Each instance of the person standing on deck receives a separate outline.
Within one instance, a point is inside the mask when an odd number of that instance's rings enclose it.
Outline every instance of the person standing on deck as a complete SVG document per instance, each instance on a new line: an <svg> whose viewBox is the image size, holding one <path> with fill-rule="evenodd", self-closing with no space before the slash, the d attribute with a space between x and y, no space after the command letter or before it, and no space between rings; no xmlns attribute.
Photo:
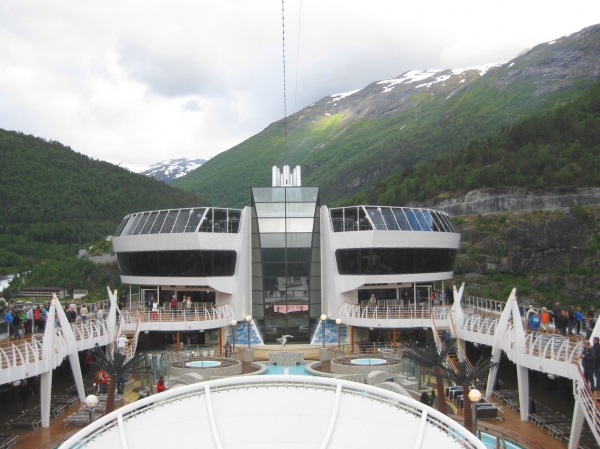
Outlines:
<svg viewBox="0 0 600 449"><path fill-rule="evenodd" d="M534 311L529 320L529 325L531 330L534 335L533 334L533 338L534 340L536 335L540 330L541 325L541 321L540 319L537 311Z"/></svg>
<svg viewBox="0 0 600 449"><path fill-rule="evenodd" d="M586 340L584 343L584 348L580 356L582 360L583 374L593 392L595 388L594 381L595 356L595 352L590 346L590 342Z"/></svg>
<svg viewBox="0 0 600 449"><path fill-rule="evenodd" d="M566 311L561 311L561 313L559 317L558 318L558 326L557 326L559 331L562 336L566 336L567 327L568 323L568 320Z"/></svg>
<svg viewBox="0 0 600 449"><path fill-rule="evenodd" d="M561 316L562 312L562 310L559 302L555 302L555 306L552 310L555 328L555 329L559 329L558 321Z"/></svg>
<svg viewBox="0 0 600 449"><path fill-rule="evenodd" d="M29 305L28 308L26 315L27 320L28 324L28 329L30 334L33 334L34 330L34 311L31 305Z"/></svg>

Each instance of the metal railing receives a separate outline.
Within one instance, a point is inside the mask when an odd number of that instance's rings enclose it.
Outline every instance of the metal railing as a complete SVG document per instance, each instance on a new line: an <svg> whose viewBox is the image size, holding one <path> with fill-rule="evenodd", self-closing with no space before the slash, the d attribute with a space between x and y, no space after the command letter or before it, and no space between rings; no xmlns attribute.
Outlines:
<svg viewBox="0 0 600 449"><path fill-rule="evenodd" d="M573 379L573 391L576 401L580 403L589 426L597 440L600 439L600 406L596 398L584 376L580 364L576 363L577 372Z"/></svg>
<svg viewBox="0 0 600 449"><path fill-rule="evenodd" d="M156 406L162 407L186 398L245 388L279 388L284 387L317 389L331 391L367 398L397 409L417 418L427 424L426 428L434 428L444 433L462 447L469 448L484 448L483 444L472 434L459 424L437 411L428 407L414 399L373 386L337 379L318 377L273 375L269 376L235 377L215 380L184 386L136 401L100 418L62 443L61 449L84 447L89 440L101 438L103 434L114 431L116 426L121 433L126 432L124 421L135 418L151 411ZM396 429L390 429L391 436ZM425 431L424 425L421 431Z"/></svg>
<svg viewBox="0 0 600 449"><path fill-rule="evenodd" d="M538 332L527 331L524 350L527 354L547 359L570 363L579 359L579 355L583 349L583 339L577 340L572 339L558 335L546 334Z"/></svg>
<svg viewBox="0 0 600 449"><path fill-rule="evenodd" d="M345 303L340 310L340 316L345 317L349 317L359 319L426 319L430 320L433 314L434 318L440 320L448 320L449 313L450 309L448 307L412 306L363 306L356 304Z"/></svg>
<svg viewBox="0 0 600 449"><path fill-rule="evenodd" d="M234 313L232 308L227 304L208 308L201 308L186 310L145 310L123 311L121 315L127 325L139 321L143 323L176 322L199 321L206 321L219 320L233 318Z"/></svg>

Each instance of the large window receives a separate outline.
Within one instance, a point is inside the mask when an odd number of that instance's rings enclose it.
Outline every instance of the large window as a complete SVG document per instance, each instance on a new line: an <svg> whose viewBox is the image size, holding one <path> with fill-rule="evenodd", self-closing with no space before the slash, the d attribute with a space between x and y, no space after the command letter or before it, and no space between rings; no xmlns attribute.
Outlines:
<svg viewBox="0 0 600 449"><path fill-rule="evenodd" d="M447 272L452 271L457 253L456 249L422 248L361 248L357 249L336 249L336 258L339 275L374 275L397 274L409 274Z"/></svg>
<svg viewBox="0 0 600 449"><path fill-rule="evenodd" d="M187 251L163 251L129 252L117 253L121 274L131 276L155 276L178 277L201 277L234 276L237 253L233 251L200 250L194 251Z"/></svg>

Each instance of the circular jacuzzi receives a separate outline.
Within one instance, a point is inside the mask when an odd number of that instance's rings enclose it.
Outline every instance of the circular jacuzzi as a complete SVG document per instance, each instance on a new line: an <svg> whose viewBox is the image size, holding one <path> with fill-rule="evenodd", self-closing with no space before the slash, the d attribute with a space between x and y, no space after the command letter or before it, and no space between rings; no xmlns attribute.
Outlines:
<svg viewBox="0 0 600 449"><path fill-rule="evenodd" d="M184 366L191 368L211 368L221 366L221 362L220 361L210 360L200 360L202 361L197 361L187 362Z"/></svg>
<svg viewBox="0 0 600 449"><path fill-rule="evenodd" d="M352 365L366 366L381 365L387 364L387 361L385 359L377 358L360 358L351 360Z"/></svg>

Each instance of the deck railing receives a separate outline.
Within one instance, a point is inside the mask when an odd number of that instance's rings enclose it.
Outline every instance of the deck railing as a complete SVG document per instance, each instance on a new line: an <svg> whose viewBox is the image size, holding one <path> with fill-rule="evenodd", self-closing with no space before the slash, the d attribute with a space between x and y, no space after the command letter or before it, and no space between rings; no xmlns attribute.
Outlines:
<svg viewBox="0 0 600 449"><path fill-rule="evenodd" d="M431 319L432 315L439 320L448 320L449 307L409 306L362 306L355 304L345 303L340 310L340 316L362 319Z"/></svg>

